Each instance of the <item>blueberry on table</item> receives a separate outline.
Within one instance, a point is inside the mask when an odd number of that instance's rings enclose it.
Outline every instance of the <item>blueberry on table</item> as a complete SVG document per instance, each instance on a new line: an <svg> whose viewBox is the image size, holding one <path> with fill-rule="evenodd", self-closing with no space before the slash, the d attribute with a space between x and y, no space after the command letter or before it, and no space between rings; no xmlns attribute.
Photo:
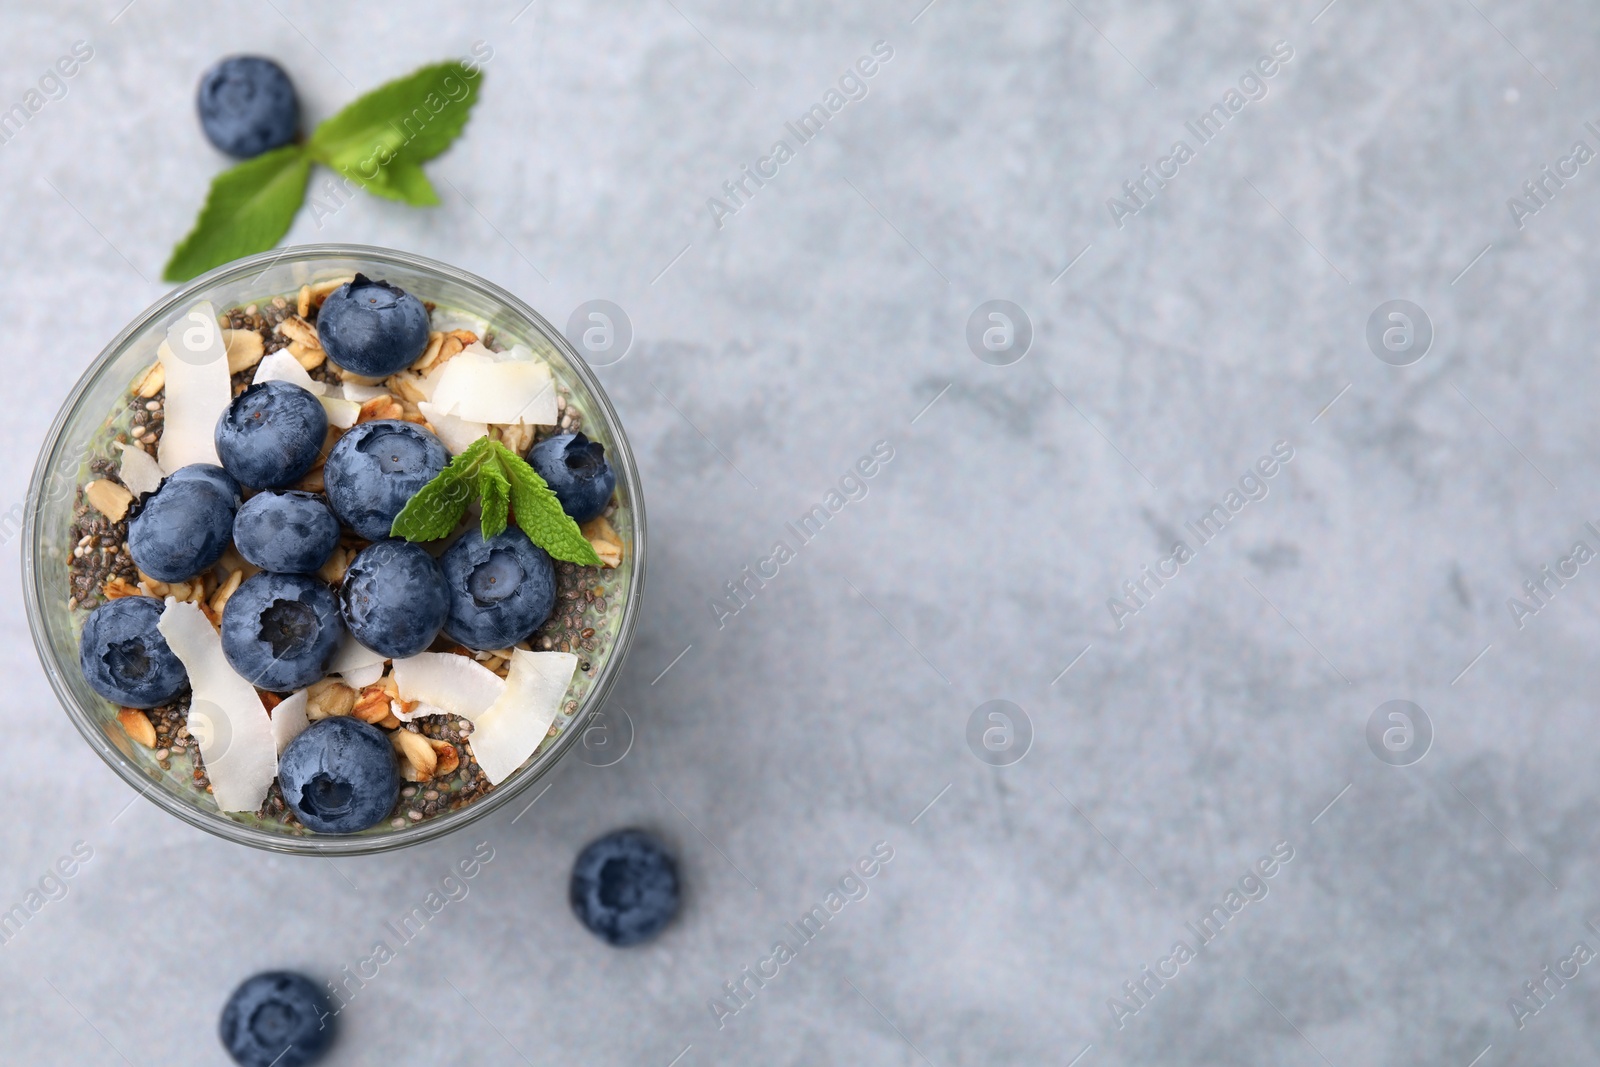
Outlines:
<svg viewBox="0 0 1600 1067"><path fill-rule="evenodd" d="M473 650L505 649L530 636L551 615L556 596L554 565L547 551L533 544L518 527L510 526L486 541L477 527L469 529L448 548L439 559L449 597L449 613L442 629L447 637Z"/></svg>
<svg viewBox="0 0 1600 1067"><path fill-rule="evenodd" d="M400 540L381 540L362 550L348 566L339 589L339 603L346 627L359 643L388 658L404 658L426 651L437 635L449 612L449 599L443 572L431 556L421 546Z"/></svg>
<svg viewBox="0 0 1600 1067"><path fill-rule="evenodd" d="M175 471L141 505L137 514L129 521L127 545L132 560L143 573L162 582L183 581L212 567L227 549L238 504L237 485L222 469L207 465L196 465Z"/></svg>
<svg viewBox="0 0 1600 1067"><path fill-rule="evenodd" d="M224 468L242 484L252 488L278 488L294 482L307 473L320 457L328 426L326 411L318 397L292 383L273 380L252 385L234 399L218 421L213 438Z"/></svg>
<svg viewBox="0 0 1600 1067"><path fill-rule="evenodd" d="M223 611L220 636L224 655L235 671L257 688L279 692L295 691L322 679L328 661L340 643L344 630L334 595L328 585L314 576L261 572L243 581L229 598Z"/></svg>
<svg viewBox="0 0 1600 1067"><path fill-rule="evenodd" d="M312 723L286 747L279 759L279 782L285 802L306 827L317 833L355 833L377 824L392 810L399 796L400 778L394 749L383 731L352 716L334 716Z"/></svg>
<svg viewBox="0 0 1600 1067"><path fill-rule="evenodd" d="M84 624L80 646L80 664L88 684L105 699L126 707L153 708L170 702L189 686L187 671L156 627L163 610L162 602L150 597L134 596L111 600L95 609Z"/></svg>
<svg viewBox="0 0 1600 1067"><path fill-rule="evenodd" d="M634 828L609 833L586 846L575 861L569 888L569 898L575 914L587 929L613 946L629 946L655 937L675 916L680 906L679 882L675 860L654 836Z"/></svg>
<svg viewBox="0 0 1600 1067"><path fill-rule="evenodd" d="M305 1067L319 1060L331 1045L334 1034L331 1014L326 997L310 979L292 972L276 971L257 974L242 982L231 994L220 1019L219 1036L227 1052L240 1067Z"/></svg>
<svg viewBox="0 0 1600 1067"><path fill-rule="evenodd" d="M443 470L450 460L449 452L434 434L414 423L397 420L375 420L357 425L342 435L329 454L324 467L324 484L328 501L338 518L364 538L375 541L388 537L394 519L413 495Z"/></svg>
<svg viewBox="0 0 1600 1067"><path fill-rule="evenodd" d="M313 574L327 562L340 537L340 523L320 496L302 491L269 491L257 494L239 508L233 523L234 545L245 560L264 570L285 573Z"/></svg>
<svg viewBox="0 0 1600 1067"><path fill-rule="evenodd" d="M233 56L221 60L202 76L197 95L198 111L204 134L217 149L236 158L250 158L293 141L299 125L299 103L292 83L282 68L270 59L253 56Z"/></svg>
<svg viewBox="0 0 1600 1067"><path fill-rule="evenodd" d="M600 514L609 502L616 483L615 473L604 456L604 447L581 433L556 435L533 445L526 457L528 462L554 492L566 514L578 523L587 522Z"/></svg>
<svg viewBox="0 0 1600 1067"><path fill-rule="evenodd" d="M329 358L342 369L367 377L385 377L408 367L425 352L429 337L429 314L420 299L383 280L372 280L360 273L326 297L317 316L318 337Z"/></svg>

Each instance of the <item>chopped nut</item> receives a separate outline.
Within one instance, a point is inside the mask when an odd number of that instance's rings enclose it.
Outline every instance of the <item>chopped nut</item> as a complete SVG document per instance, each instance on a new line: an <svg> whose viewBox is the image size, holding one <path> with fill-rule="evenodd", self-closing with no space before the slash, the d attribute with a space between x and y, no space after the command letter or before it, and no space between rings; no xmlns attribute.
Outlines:
<svg viewBox="0 0 1600 1067"><path fill-rule="evenodd" d="M167 594L175 598L181 602L186 602L190 599L191 593L191 588L189 583L183 582L175 582L173 583L167 583Z"/></svg>
<svg viewBox="0 0 1600 1067"><path fill-rule="evenodd" d="M531 424L523 423L498 425L500 441L509 449L519 455L523 455L533 443L535 429Z"/></svg>
<svg viewBox="0 0 1600 1067"><path fill-rule="evenodd" d="M336 584L342 581L344 575L353 557L346 549L336 546L328 559L317 573L323 580L331 584Z"/></svg>
<svg viewBox="0 0 1600 1067"><path fill-rule="evenodd" d="M138 571L140 579L139 588L145 595L155 597L159 599L169 595L170 588L167 583L151 578L142 571Z"/></svg>
<svg viewBox="0 0 1600 1067"><path fill-rule="evenodd" d="M392 713L384 719L375 724L382 729L391 730L399 728L402 724L401 720Z"/></svg>
<svg viewBox="0 0 1600 1067"><path fill-rule="evenodd" d="M139 397L146 399L153 397L164 388L165 380L165 372L162 364L158 361L144 374L136 388L136 392Z"/></svg>
<svg viewBox="0 0 1600 1067"><path fill-rule="evenodd" d="M390 694L377 684L373 684L362 689L351 710L352 714L366 722L375 724L391 714Z"/></svg>
<svg viewBox="0 0 1600 1067"><path fill-rule="evenodd" d="M307 492L319 493L325 491L324 468L319 464L289 488Z"/></svg>
<svg viewBox="0 0 1600 1067"><path fill-rule="evenodd" d="M316 330L303 318L297 315L282 320L275 328L275 332L309 348L322 348Z"/></svg>
<svg viewBox="0 0 1600 1067"><path fill-rule="evenodd" d="M309 313L311 298L311 287L303 284L298 293L296 311L298 316L303 318Z"/></svg>
<svg viewBox="0 0 1600 1067"><path fill-rule="evenodd" d="M399 419L404 413L399 403L389 394L381 394L363 403L356 421L357 425L370 421Z"/></svg>
<svg viewBox="0 0 1600 1067"><path fill-rule="evenodd" d="M310 302L314 305L320 307L327 297L340 287L355 280L353 275L338 278L314 284L309 287Z"/></svg>
<svg viewBox="0 0 1600 1067"><path fill-rule="evenodd" d="M140 589L119 576L113 576L105 581L102 587L102 594L108 600L119 599L124 597L141 595Z"/></svg>
<svg viewBox="0 0 1600 1067"><path fill-rule="evenodd" d="M326 678L308 687L307 712L308 719L314 721L327 717L348 715L352 712L357 695L354 689L332 678Z"/></svg>
<svg viewBox="0 0 1600 1067"><path fill-rule="evenodd" d="M146 714L141 710L123 707L118 713L117 719L129 737L146 748L155 748L157 743L156 731Z"/></svg>
<svg viewBox="0 0 1600 1067"><path fill-rule="evenodd" d="M326 352L319 346L310 346L297 341L291 341L286 350L308 371L320 366L326 360Z"/></svg>
<svg viewBox="0 0 1600 1067"><path fill-rule="evenodd" d="M258 695L264 706L269 712L282 702L283 698L276 693L268 690L263 690L257 689Z"/></svg>
<svg viewBox="0 0 1600 1067"><path fill-rule="evenodd" d="M256 365L264 355L264 342L259 332L249 329L222 329L220 333L227 352L228 370L231 375Z"/></svg>
<svg viewBox="0 0 1600 1067"><path fill-rule="evenodd" d="M422 356L412 365L412 369L420 372L429 369L436 361L440 353L444 337L443 332L431 332L428 344Z"/></svg>
<svg viewBox="0 0 1600 1067"><path fill-rule="evenodd" d="M124 487L114 482L102 478L84 485L84 495L89 504L113 522L121 521L126 514L129 505L133 499L132 493Z"/></svg>
<svg viewBox="0 0 1600 1067"><path fill-rule="evenodd" d="M230 572L226 581L214 592L209 601L209 606L220 615L229 599L243 581L244 576L242 570L235 570Z"/></svg>
<svg viewBox="0 0 1600 1067"><path fill-rule="evenodd" d="M428 740L437 757L437 764L433 773L435 777L452 774L458 769L460 761L457 749L449 742L432 738Z"/></svg>
<svg viewBox="0 0 1600 1067"><path fill-rule="evenodd" d="M385 383L392 393L396 394L402 399L414 403L425 401L427 397L420 387L421 378L414 374L403 372L391 376Z"/></svg>
<svg viewBox="0 0 1600 1067"><path fill-rule="evenodd" d="M603 516L599 516L580 526L580 531L589 542L599 557L603 566L613 568L619 565L623 557L623 542L610 522Z"/></svg>
<svg viewBox="0 0 1600 1067"><path fill-rule="evenodd" d="M399 729L390 734L391 742L398 753L405 759L417 776L414 780L408 776L408 780L425 781L432 777L439 763L439 757L429 740L420 734L403 729Z"/></svg>

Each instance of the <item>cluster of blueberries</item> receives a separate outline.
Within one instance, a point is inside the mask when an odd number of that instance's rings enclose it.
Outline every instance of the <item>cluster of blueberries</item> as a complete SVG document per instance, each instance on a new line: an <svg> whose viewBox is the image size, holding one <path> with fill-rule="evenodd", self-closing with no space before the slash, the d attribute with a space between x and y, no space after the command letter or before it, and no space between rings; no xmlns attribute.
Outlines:
<svg viewBox="0 0 1600 1067"><path fill-rule="evenodd" d="M569 898L575 913L586 928L611 945L620 947L638 944L657 936L678 912L682 900L676 860L653 835L633 828L610 832L586 846L576 859L569 883ZM240 1067L306 1067L322 1058L334 1042L333 1012L327 998L311 979L293 972L273 971L254 975L237 987L226 1002L219 1024L221 1042Z"/></svg>
<svg viewBox="0 0 1600 1067"><path fill-rule="evenodd" d="M317 464L329 425L319 398L293 383L264 380L237 395L217 422L214 439L221 466L195 463L172 472L129 519L128 552L143 573L162 582L183 582L215 566L231 542L243 558L261 570L238 585L221 614L221 644L230 666L259 689L288 693L319 681L345 632L388 659L425 652L440 633L471 649L503 649L527 638L550 616L557 592L551 557L513 524L486 540L475 527L465 532L436 560L420 545L388 537L393 520L414 494L442 471L451 459L441 440L419 424L383 419L357 425L341 436L324 461L325 495L286 489ZM393 806L399 783L393 755L382 732L356 719L336 718L313 724L280 757L280 782L286 802L313 831L343 833L371 827ZM146 709L171 702L188 686L187 673L156 627L163 605L151 597L124 597L98 607L85 622L79 654L86 681L102 696L121 705ZM359 276L327 297L318 319L318 335L331 360L359 375L385 376L412 364L428 343L428 312L415 297L392 285ZM553 436L533 446L526 457L576 522L587 521L605 509L616 481L602 447L580 433ZM373 542L354 557L337 592L318 576L346 528Z"/></svg>

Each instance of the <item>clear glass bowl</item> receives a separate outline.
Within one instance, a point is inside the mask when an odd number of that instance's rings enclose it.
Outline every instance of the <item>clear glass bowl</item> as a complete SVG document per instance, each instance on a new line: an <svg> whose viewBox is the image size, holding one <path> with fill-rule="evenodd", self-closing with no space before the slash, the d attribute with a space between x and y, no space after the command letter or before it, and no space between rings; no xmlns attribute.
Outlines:
<svg viewBox="0 0 1600 1067"><path fill-rule="evenodd" d="M91 748L131 787L183 821L229 840L272 851L319 855L352 855L392 850L440 837L503 808L550 770L577 741L617 679L635 630L645 570L645 519L636 464L617 416L595 374L553 325L508 291L456 268L407 253L354 245L308 245L260 254L213 270L150 307L116 337L81 378L50 428L32 477L24 522L22 574L29 625L43 666L62 705ZM219 811L210 797L159 766L151 752L132 742L115 719L117 708L89 688L79 667L79 617L68 610L70 537L77 488L88 476L88 461L135 379L153 362L168 325L199 300L210 300L219 312L293 293L302 285L358 272L387 279L444 308L480 318L505 343L524 343L545 358L585 411L584 432L602 443L617 474L618 509L612 521L625 545L622 567L604 572L608 591L625 589L615 638L574 712L556 719L561 729L509 780L459 809L394 829L388 820L358 835L319 835L246 822Z"/></svg>

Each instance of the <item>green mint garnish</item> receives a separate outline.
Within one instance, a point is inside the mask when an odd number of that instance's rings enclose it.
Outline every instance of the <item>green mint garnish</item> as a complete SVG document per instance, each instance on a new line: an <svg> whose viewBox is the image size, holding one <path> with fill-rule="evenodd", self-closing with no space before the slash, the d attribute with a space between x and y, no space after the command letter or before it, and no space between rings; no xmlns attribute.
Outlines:
<svg viewBox="0 0 1600 1067"><path fill-rule="evenodd" d="M499 442L484 436L472 444L408 501L392 524L390 535L412 541L438 540L449 534L462 519L475 494L482 508L480 530L487 539L503 531L511 517L532 542L557 559L585 566L599 566L601 560L540 475L523 459Z"/></svg>
<svg viewBox="0 0 1600 1067"><path fill-rule="evenodd" d="M215 178L194 227L175 249L163 272L166 281L183 281L229 261L274 247L289 229L304 200L312 163L323 163L375 195L418 206L438 205L440 199L420 165L444 152L464 129L477 96L482 70L455 61L431 65L374 89L319 125L304 143L288 145L236 165Z"/></svg>

